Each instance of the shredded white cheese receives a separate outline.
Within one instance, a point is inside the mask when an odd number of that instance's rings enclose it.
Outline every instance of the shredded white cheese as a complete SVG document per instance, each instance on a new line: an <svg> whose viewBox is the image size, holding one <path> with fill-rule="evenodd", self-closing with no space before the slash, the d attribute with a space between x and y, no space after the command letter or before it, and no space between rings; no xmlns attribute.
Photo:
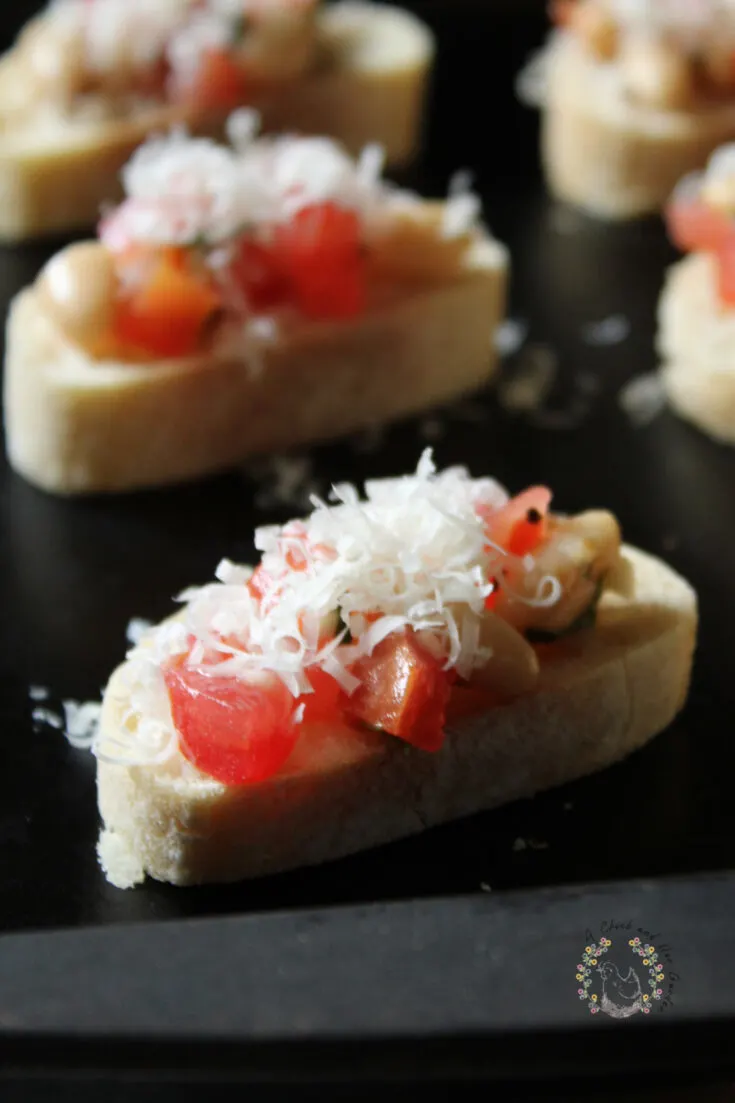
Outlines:
<svg viewBox="0 0 735 1103"><path fill-rule="evenodd" d="M88 750L92 748L97 736L101 706L99 702L91 701L81 703L75 700L69 699L62 702L62 712L46 705L37 705L32 711L32 720L35 725L42 725L64 733L68 741L74 748ZM45 699L49 697L49 692L45 691ZM34 700L40 699L31 695Z"/></svg>
<svg viewBox="0 0 735 1103"><path fill-rule="evenodd" d="M63 704L65 715L65 730L68 741L74 747L78 749L90 749L94 743L97 735L101 710L101 703L90 701L81 703L73 700L65 700Z"/></svg>
<svg viewBox="0 0 735 1103"><path fill-rule="evenodd" d="M32 711L32 719L34 723L51 727L57 730L61 730L64 725L64 720L59 714L49 707L38 705Z"/></svg>
<svg viewBox="0 0 735 1103"><path fill-rule="evenodd" d="M414 475L366 482L364 500L350 483L334 485L329 503L313 497L313 512L304 520L257 529L254 544L263 555L258 573L224 560L217 569L217 582L188 590L178 598L184 605L179 619L162 624L129 653L126 684L127 711L113 742L96 748L99 755L119 761L165 761L177 746L162 669L172 656L185 654L194 640L187 662L197 666L209 655L211 673L251 681L267 676L279 678L296 698L311 692L308 671L321 666L350 694L359 683L349 669L387 636L408 626L423 635L431 649L464 678L489 658L480 641L480 626L492 581L506 563L508 553L488 542L486 520L510 501L506 490L492 478L472 478L462 466L437 472L429 449L425 449ZM538 607L554 604L562 592L557 579L545 576L535 596L520 599ZM522 568L533 569L534 559L527 556Z"/></svg>
<svg viewBox="0 0 735 1103"><path fill-rule="evenodd" d="M269 23L282 29L284 19L291 17L295 27L308 29L309 12L315 8L315 0L52 0L47 9L47 18L68 46L73 39L81 44L84 61L89 72L118 83L126 78L132 82L136 75L164 59L170 72L170 91L187 87L196 76L205 54L213 49L237 53L266 25L257 40L260 51L283 49L277 35L268 34Z"/></svg>
<svg viewBox="0 0 735 1103"><path fill-rule="evenodd" d="M164 136L152 137L138 149L124 169L122 177L126 200L103 220L100 237L114 251L136 242L164 245L207 245L214 250L210 259L213 268L223 268L229 260L225 246L243 232L267 237L273 226L291 220L303 207L330 201L359 215L366 237L384 226L387 217L419 204L419 197L382 180L383 150L369 145L355 161L332 139L286 135L258 137L258 114L244 108L232 115L228 123L229 147L204 138L192 138L181 127ZM441 232L448 236L463 234L477 224L481 204L470 188L469 179L463 176L453 182Z"/></svg>

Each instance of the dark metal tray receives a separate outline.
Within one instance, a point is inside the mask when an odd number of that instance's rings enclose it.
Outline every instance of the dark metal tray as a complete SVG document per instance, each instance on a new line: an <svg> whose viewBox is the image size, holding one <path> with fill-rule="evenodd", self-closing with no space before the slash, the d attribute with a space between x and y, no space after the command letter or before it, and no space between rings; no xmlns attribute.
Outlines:
<svg viewBox="0 0 735 1103"><path fill-rule="evenodd" d="M333 478L355 480L409 471L430 442L439 464L466 463L475 474L492 473L515 491L539 479L555 488L557 508L571 511L597 505L616 511L629 541L666 558L695 584L701 599L701 637L690 699L679 721L645 750L605 773L540 797L338 863L238 886L184 890L153 884L125 893L107 886L95 862L94 760L72 749L58 731L32 722L31 684L50 688L50 705L96 697L126 648L125 629L131 617L160 618L170 610L170 597L186 585L209 579L220 557L249 560L253 526L286 518L304 506L297 498L280 507L270 502L273 475L233 473L182 488L116 498L66 502L40 494L0 465L0 926L5 932L120 924L406 900L446 930L454 899L458 918L481 907L495 916L515 914L515 889L542 890L576 883L573 944L605 920L627 920L632 908L648 926L671 924L687 942L690 994L697 969L701 981L688 1013L684 978L675 1018L735 1015L735 997L710 998L701 977L733 976L732 957L700 932L697 899L716 901L689 875L717 871L717 909L735 906L735 834L732 655L735 649L735 576L733 572L735 453L716 445L665 411L647 426L635 426L620 408L617 395L625 380L653 369L653 313L665 265L675 259L658 220L607 228L558 209L545 197L537 166L537 120L514 100L512 77L544 32L544 15L539 4L464 5L416 3L440 33L441 51L426 161L413 183L438 195L458 166L475 169L491 227L513 252L512 316L528 323L527 349L505 363L504 377L512 376L530 344L552 349L560 370L544 416L532 418L503 411L492 388L453 408L392 427L379 442L365 437L303 452L314 487L324 492ZM51 246L0 251L0 296L4 302L35 275ZM455 1005L456 982L447 959L408 955L401 983L421 993L420 974L435 967L442 979L435 1029L441 1034L442 990L449 1010ZM378 953L365 929L396 921L396 937L410 940L405 913L379 908L356 917L354 955ZM568 991L554 996L555 1019L574 1031L594 1021L578 1006L572 972ZM588 326L612 315L627 320L631 333L616 344L593 344ZM517 911L516 947L532 936L533 905ZM601 895L581 885L646 878L643 902L635 885L613 885ZM530 1029L513 1000L506 1004L505 1029ZM29 1006L15 1025L20 1032L41 1029ZM323 958L314 958L313 999L318 1006ZM5 956L19 952L11 935L0 941L0 976ZM477 1027L496 1035L503 1018L489 1014ZM284 1001L283 1032L290 1039L299 1033ZM520 975L516 958L505 955L505 979ZM13 1027L0 992L0 1030ZM281 929L262 919L258 939ZM495 983L486 991L487 1007L498 1007ZM672 897L660 878L679 877ZM462 1028L447 1010L447 1031ZM340 912L342 929L353 912Z"/></svg>

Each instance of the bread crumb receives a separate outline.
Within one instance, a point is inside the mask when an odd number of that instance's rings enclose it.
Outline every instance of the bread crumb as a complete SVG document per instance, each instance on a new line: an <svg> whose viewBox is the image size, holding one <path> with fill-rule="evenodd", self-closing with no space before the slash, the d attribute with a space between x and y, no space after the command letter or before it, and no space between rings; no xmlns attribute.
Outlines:
<svg viewBox="0 0 735 1103"><path fill-rule="evenodd" d="M488 893L492 892L492 886L485 882L481 882L479 887L482 892Z"/></svg>
<svg viewBox="0 0 735 1103"><path fill-rule="evenodd" d="M598 322L589 323L582 328L582 340L589 345L599 347L607 347L621 343L626 340L632 328L629 321L624 315L616 314L607 317Z"/></svg>
<svg viewBox="0 0 735 1103"><path fill-rule="evenodd" d="M29 696L32 701L40 701L47 700L50 695L49 689L43 686L37 685L29 685Z"/></svg>
<svg viewBox="0 0 735 1103"><path fill-rule="evenodd" d="M509 356L519 351L525 342L529 331L529 323L521 319L508 318L498 326L493 341L496 350L501 357Z"/></svg>
<svg viewBox="0 0 735 1103"><path fill-rule="evenodd" d="M127 841L115 831L104 829L100 835L97 847L97 855L100 866L108 881L115 887L122 889L129 889L142 882L145 878L145 871L141 861L134 853L132 848Z"/></svg>
<svg viewBox="0 0 735 1103"><path fill-rule="evenodd" d="M642 427L651 423L663 410L666 404L666 398L662 382L658 372L655 371L636 376L623 387L618 396L618 401L620 406L635 427Z"/></svg>
<svg viewBox="0 0 735 1103"><path fill-rule="evenodd" d="M527 844L525 839L519 837L515 839L511 849L515 852L519 852L527 849Z"/></svg>

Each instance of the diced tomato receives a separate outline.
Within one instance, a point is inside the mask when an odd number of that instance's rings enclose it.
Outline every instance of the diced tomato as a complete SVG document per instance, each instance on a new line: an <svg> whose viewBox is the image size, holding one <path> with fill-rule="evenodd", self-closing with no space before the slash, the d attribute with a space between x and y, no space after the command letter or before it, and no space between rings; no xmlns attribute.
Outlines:
<svg viewBox="0 0 735 1103"><path fill-rule="evenodd" d="M290 292L289 282L284 274L276 266L272 251L266 246L243 238L236 252L235 257L229 269L230 274L237 286L241 288L249 303L256 312L262 312L271 309L288 300Z"/></svg>
<svg viewBox="0 0 735 1103"><path fill-rule="evenodd" d="M682 251L717 251L735 232L735 224L726 214L711 207L702 201L696 194L691 196L685 194L672 198L665 211L667 229L673 244Z"/></svg>
<svg viewBox="0 0 735 1103"><path fill-rule="evenodd" d="M275 677L264 683L249 684L237 678L210 675L198 668L190 668L179 662L170 665L164 673L181 750L185 757L205 774L226 785L245 785L264 781L276 774L287 761L298 739L299 727L293 723L294 699L284 685Z"/></svg>
<svg viewBox="0 0 735 1103"><path fill-rule="evenodd" d="M204 52L197 73L191 82L181 93L181 97L203 111L218 111L235 107L246 102L250 90L248 76L228 50L212 48Z"/></svg>
<svg viewBox="0 0 735 1103"><path fill-rule="evenodd" d="M353 317L364 309L366 293L366 268L361 243L361 226L357 214L329 201L302 208L290 221L275 228L271 254L275 268L287 279L297 304L306 316L316 319L337 319Z"/></svg>
<svg viewBox="0 0 735 1103"><path fill-rule="evenodd" d="M516 556L523 556L534 552L545 538L547 529L547 515L552 496L551 491L544 487L538 486L529 489L514 498L499 510L486 516L486 531L489 540Z"/></svg>
<svg viewBox="0 0 735 1103"><path fill-rule="evenodd" d="M716 253L718 280L718 290L721 301L728 306L735 306L735 234L724 241Z"/></svg>
<svg viewBox="0 0 735 1103"><path fill-rule="evenodd" d="M445 715L450 693L450 681L438 660L423 649L411 632L390 635L377 646L372 655L356 662L353 672L362 682L345 704L345 712L348 717L384 731L427 751L438 751L443 744Z"/></svg>
<svg viewBox="0 0 735 1103"><path fill-rule="evenodd" d="M341 719L347 696L333 677L317 666L308 670L308 677L314 692L299 698L298 703L305 705L303 723L314 723L324 721L336 721Z"/></svg>
<svg viewBox="0 0 735 1103"><path fill-rule="evenodd" d="M126 345L135 347L158 357L177 357L189 355L196 351L200 343L205 325L220 307L220 300L215 290L187 267L185 254L180 250L163 250L153 263L149 276L139 287L127 293L117 304L114 331L116 338Z"/></svg>

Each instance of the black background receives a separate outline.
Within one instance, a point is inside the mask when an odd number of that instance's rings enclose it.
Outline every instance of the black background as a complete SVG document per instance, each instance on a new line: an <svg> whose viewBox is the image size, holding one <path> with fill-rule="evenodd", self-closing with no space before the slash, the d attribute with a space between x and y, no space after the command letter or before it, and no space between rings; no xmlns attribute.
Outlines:
<svg viewBox="0 0 735 1103"><path fill-rule="evenodd" d="M543 38L545 23L542 4L446 1L413 5L439 32L440 50L425 162L412 181L429 193L440 194L455 168L474 168L490 226L513 251L512 315L530 322L529 343L548 343L559 357L561 371L553 402L568 411L581 373L595 378L597 390L579 428L565 431L538 428L501 412L491 391L477 397L473 410L438 411L437 462L469 464L474 474L491 473L515 491L541 479L555 488L557 508L571 511L597 505L615 510L629 541L666 558L696 585L701 599L701 638L689 704L673 728L627 762L581 784L345 861L242 886L188 890L152 885L125 894L108 886L95 866L94 762L50 729L33 730L28 685L49 686L54 699L95 697L124 653L126 624L133 615L157 620L170 610L170 597L186 585L209 579L220 557L249 560L253 525L284 520L294 510L256 508L259 480L235 473L173 490L109 499L66 502L42 495L0 465L0 925L5 931L473 893L578 882L733 868L735 849L732 662L735 618L733 483L735 456L666 413L646 428L634 428L618 407L616 393L628 377L653 369L653 313L664 267L676 258L657 219L609 228L557 210L544 195L537 168L537 119L514 99L512 79L526 56ZM391 428L379 450L363 455L349 441L314 450L315 479L322 492L333 479L359 480L411 470L426 442L422 419ZM52 247L0 250L0 295L4 301L33 277ZM582 340L583 326L619 312L631 322L631 336L612 348L592 348ZM0 28L8 37L29 11L19 3L2 10ZM518 838L541 840L547 847L513 850Z"/></svg>

